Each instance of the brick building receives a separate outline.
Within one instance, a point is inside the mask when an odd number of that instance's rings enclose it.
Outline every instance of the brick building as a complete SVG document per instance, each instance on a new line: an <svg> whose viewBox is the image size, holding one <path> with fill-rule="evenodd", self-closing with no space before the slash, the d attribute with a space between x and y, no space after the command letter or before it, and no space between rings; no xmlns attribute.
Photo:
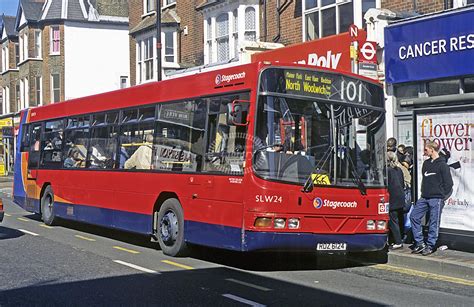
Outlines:
<svg viewBox="0 0 474 307"><path fill-rule="evenodd" d="M126 0L19 0L18 14L14 17L5 17L2 40L2 79L1 83L3 100L11 102L2 107L3 114L14 113L28 107L52 103L120 88L128 85L129 67L127 61L129 57L128 38L128 5ZM9 61L4 60L6 54ZM6 65L9 69L3 69Z"/></svg>

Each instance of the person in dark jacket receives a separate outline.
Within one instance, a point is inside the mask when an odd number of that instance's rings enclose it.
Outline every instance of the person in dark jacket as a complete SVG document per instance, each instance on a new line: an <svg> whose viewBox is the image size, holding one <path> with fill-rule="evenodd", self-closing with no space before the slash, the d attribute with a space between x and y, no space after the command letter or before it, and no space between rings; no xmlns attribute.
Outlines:
<svg viewBox="0 0 474 307"><path fill-rule="evenodd" d="M395 152L390 151L386 153L388 168L387 166L388 180L389 204L389 227L390 233L393 239L393 244L389 247L392 249L399 249L403 247L400 225L404 225L403 221L404 217L405 194L404 189L404 179L402 170L398 166L398 160Z"/></svg>
<svg viewBox="0 0 474 307"><path fill-rule="evenodd" d="M444 200L448 198L453 186L453 182L450 171L445 159L439 156L439 145L431 141L426 141L424 148L424 154L430 158L425 160L422 167L422 172L421 197L416 203L412 211L410 218L415 244L412 253L421 253L425 256L434 252L435 247L438 237L441 215L441 211L443 206ZM427 212L429 212L429 226L428 237L425 244L423 237L421 221Z"/></svg>

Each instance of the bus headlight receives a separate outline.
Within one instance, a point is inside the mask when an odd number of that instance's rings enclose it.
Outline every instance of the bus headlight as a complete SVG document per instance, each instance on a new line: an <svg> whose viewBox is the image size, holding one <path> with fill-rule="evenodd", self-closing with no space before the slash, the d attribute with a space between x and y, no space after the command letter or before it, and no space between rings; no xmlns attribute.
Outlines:
<svg viewBox="0 0 474 307"><path fill-rule="evenodd" d="M373 220L368 220L367 223L367 230L375 230L376 224L375 226L375 221Z"/></svg>
<svg viewBox="0 0 474 307"><path fill-rule="evenodd" d="M385 230L386 228L386 221L380 220L378 221L377 222L377 230Z"/></svg>
<svg viewBox="0 0 474 307"><path fill-rule="evenodd" d="M298 229L300 225L300 222L298 218L292 218L288 219L288 228L291 229Z"/></svg>
<svg viewBox="0 0 474 307"><path fill-rule="evenodd" d="M274 228L280 228L278 229L285 228L286 222L287 221L283 218L275 218L274 221Z"/></svg>
<svg viewBox="0 0 474 307"><path fill-rule="evenodd" d="M272 218L262 217L257 217L254 224L255 227L259 227L266 228L271 227Z"/></svg>

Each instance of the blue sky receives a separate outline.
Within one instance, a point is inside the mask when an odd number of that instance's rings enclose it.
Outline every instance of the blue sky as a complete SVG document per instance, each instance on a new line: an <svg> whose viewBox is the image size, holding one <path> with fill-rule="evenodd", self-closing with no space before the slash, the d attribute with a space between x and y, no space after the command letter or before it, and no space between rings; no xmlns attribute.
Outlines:
<svg viewBox="0 0 474 307"><path fill-rule="evenodd" d="M15 16L17 12L18 5L18 1L20 0L0 0L0 15L4 14L6 15Z"/></svg>

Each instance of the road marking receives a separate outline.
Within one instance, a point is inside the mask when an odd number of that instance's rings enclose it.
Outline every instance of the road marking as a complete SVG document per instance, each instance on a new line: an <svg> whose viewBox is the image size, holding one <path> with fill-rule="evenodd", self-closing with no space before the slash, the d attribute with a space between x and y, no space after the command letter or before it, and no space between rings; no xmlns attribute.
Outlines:
<svg viewBox="0 0 474 307"><path fill-rule="evenodd" d="M89 241L97 241L94 239L83 236L79 235L75 235L76 238L77 236L77 238Z"/></svg>
<svg viewBox="0 0 474 307"><path fill-rule="evenodd" d="M191 270L194 269L193 267L181 264L167 260L162 260L163 263L167 263L167 264L171 265L185 269Z"/></svg>
<svg viewBox="0 0 474 307"><path fill-rule="evenodd" d="M399 267L383 264L380 264L373 266L374 268L388 271L395 272L415 276L437 280L453 283L465 285L470 286L474 286L474 281L458 278L447 276L430 273L414 270Z"/></svg>
<svg viewBox="0 0 474 307"><path fill-rule="evenodd" d="M20 231L24 233L29 234L34 236L38 236L40 235L26 230L21 229L17 229Z"/></svg>
<svg viewBox="0 0 474 307"><path fill-rule="evenodd" d="M223 294L222 296L226 297L233 300L246 304L252 306L260 307L267 306L256 302L239 297L231 294Z"/></svg>
<svg viewBox="0 0 474 307"><path fill-rule="evenodd" d="M139 252L134 250L128 249L118 246L113 246L113 248L123 251L135 254L141 253Z"/></svg>
<svg viewBox="0 0 474 307"><path fill-rule="evenodd" d="M11 217L11 215L6 213L5 212L5 216L10 217Z"/></svg>
<svg viewBox="0 0 474 307"><path fill-rule="evenodd" d="M29 222L29 220L24 218L17 218L18 220L26 222Z"/></svg>
<svg viewBox="0 0 474 307"><path fill-rule="evenodd" d="M40 228L41 227L49 229L53 229L55 227L48 226L50 225L40 224Z"/></svg>
<svg viewBox="0 0 474 307"><path fill-rule="evenodd" d="M160 274L156 271L152 270L136 265L119 260L112 260L115 262L119 264L133 268L137 270L143 271L144 272L149 273Z"/></svg>
<svg viewBox="0 0 474 307"><path fill-rule="evenodd" d="M230 278L229 278L225 280L236 283L250 287L263 291L272 291L272 289L270 289L253 284L238 280Z"/></svg>

